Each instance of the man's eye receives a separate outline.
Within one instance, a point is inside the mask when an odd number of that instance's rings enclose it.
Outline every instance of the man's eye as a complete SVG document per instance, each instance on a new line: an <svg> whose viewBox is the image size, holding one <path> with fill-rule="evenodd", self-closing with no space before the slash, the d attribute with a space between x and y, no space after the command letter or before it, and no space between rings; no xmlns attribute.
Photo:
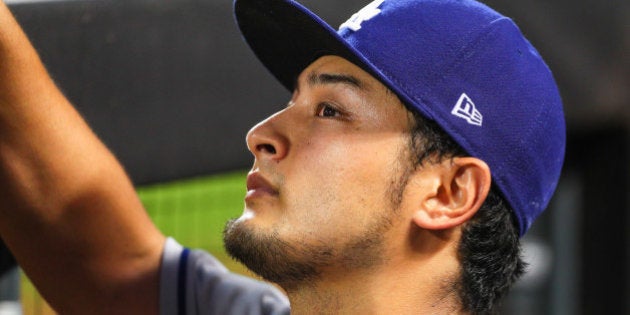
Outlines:
<svg viewBox="0 0 630 315"><path fill-rule="evenodd" d="M319 107L317 115L321 117L336 117L340 115L340 112L329 104L325 103L321 103Z"/></svg>

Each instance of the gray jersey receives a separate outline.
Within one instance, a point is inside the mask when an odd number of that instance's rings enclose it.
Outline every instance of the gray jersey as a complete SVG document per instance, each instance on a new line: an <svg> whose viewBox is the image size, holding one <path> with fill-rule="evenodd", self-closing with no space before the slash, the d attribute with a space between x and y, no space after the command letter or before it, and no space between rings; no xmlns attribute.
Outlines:
<svg viewBox="0 0 630 315"><path fill-rule="evenodd" d="M203 251L186 249L169 237L165 243L162 259L160 279L160 315L182 315L193 314L197 315L218 314L290 314L288 299L276 288L266 283L229 272L216 258Z"/></svg>

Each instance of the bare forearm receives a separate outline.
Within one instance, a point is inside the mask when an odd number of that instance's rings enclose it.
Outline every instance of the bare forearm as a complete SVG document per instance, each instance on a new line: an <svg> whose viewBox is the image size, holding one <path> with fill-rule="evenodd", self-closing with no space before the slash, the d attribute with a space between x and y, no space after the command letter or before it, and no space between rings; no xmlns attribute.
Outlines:
<svg viewBox="0 0 630 315"><path fill-rule="evenodd" d="M0 182L2 194L0 198L0 234L7 243L20 263L48 300L65 313L84 312L112 313L114 305L129 305L131 311L135 302L143 313L157 311L157 271L163 238L147 217L123 169L53 83L32 47L4 4L0 1ZM111 299L117 299L117 303L107 303Z"/></svg>

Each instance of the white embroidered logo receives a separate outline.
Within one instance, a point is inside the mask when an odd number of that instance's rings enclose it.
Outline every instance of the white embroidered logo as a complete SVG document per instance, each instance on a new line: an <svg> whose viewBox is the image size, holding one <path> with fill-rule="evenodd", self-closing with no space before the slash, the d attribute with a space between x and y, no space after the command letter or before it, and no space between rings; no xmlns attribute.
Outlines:
<svg viewBox="0 0 630 315"><path fill-rule="evenodd" d="M454 107L451 112L453 115L464 119L470 124L478 126L482 126L483 118L482 114L476 109L475 105L469 97L464 93L460 97L457 103Z"/></svg>
<svg viewBox="0 0 630 315"><path fill-rule="evenodd" d="M381 11L378 7L386 0L375 0L350 17L347 21L340 25L339 29L348 28L354 31L360 30L362 22L369 20L379 14Z"/></svg>

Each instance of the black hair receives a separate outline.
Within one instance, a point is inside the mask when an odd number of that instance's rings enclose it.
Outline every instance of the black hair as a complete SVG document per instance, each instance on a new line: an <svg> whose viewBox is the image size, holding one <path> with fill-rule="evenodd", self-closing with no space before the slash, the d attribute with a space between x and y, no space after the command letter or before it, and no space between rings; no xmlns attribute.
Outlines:
<svg viewBox="0 0 630 315"><path fill-rule="evenodd" d="M513 283L524 273L525 264L521 257L521 250L519 238L519 232L513 212L497 188L493 185L485 201L477 212L463 227L460 242L458 246L458 256L461 268L457 288L462 310L474 314L495 314L502 299L508 292ZM459 145L434 122L426 119L412 110L415 122L411 135L411 145L414 167L420 167L424 162L432 163L455 157L468 155Z"/></svg>

